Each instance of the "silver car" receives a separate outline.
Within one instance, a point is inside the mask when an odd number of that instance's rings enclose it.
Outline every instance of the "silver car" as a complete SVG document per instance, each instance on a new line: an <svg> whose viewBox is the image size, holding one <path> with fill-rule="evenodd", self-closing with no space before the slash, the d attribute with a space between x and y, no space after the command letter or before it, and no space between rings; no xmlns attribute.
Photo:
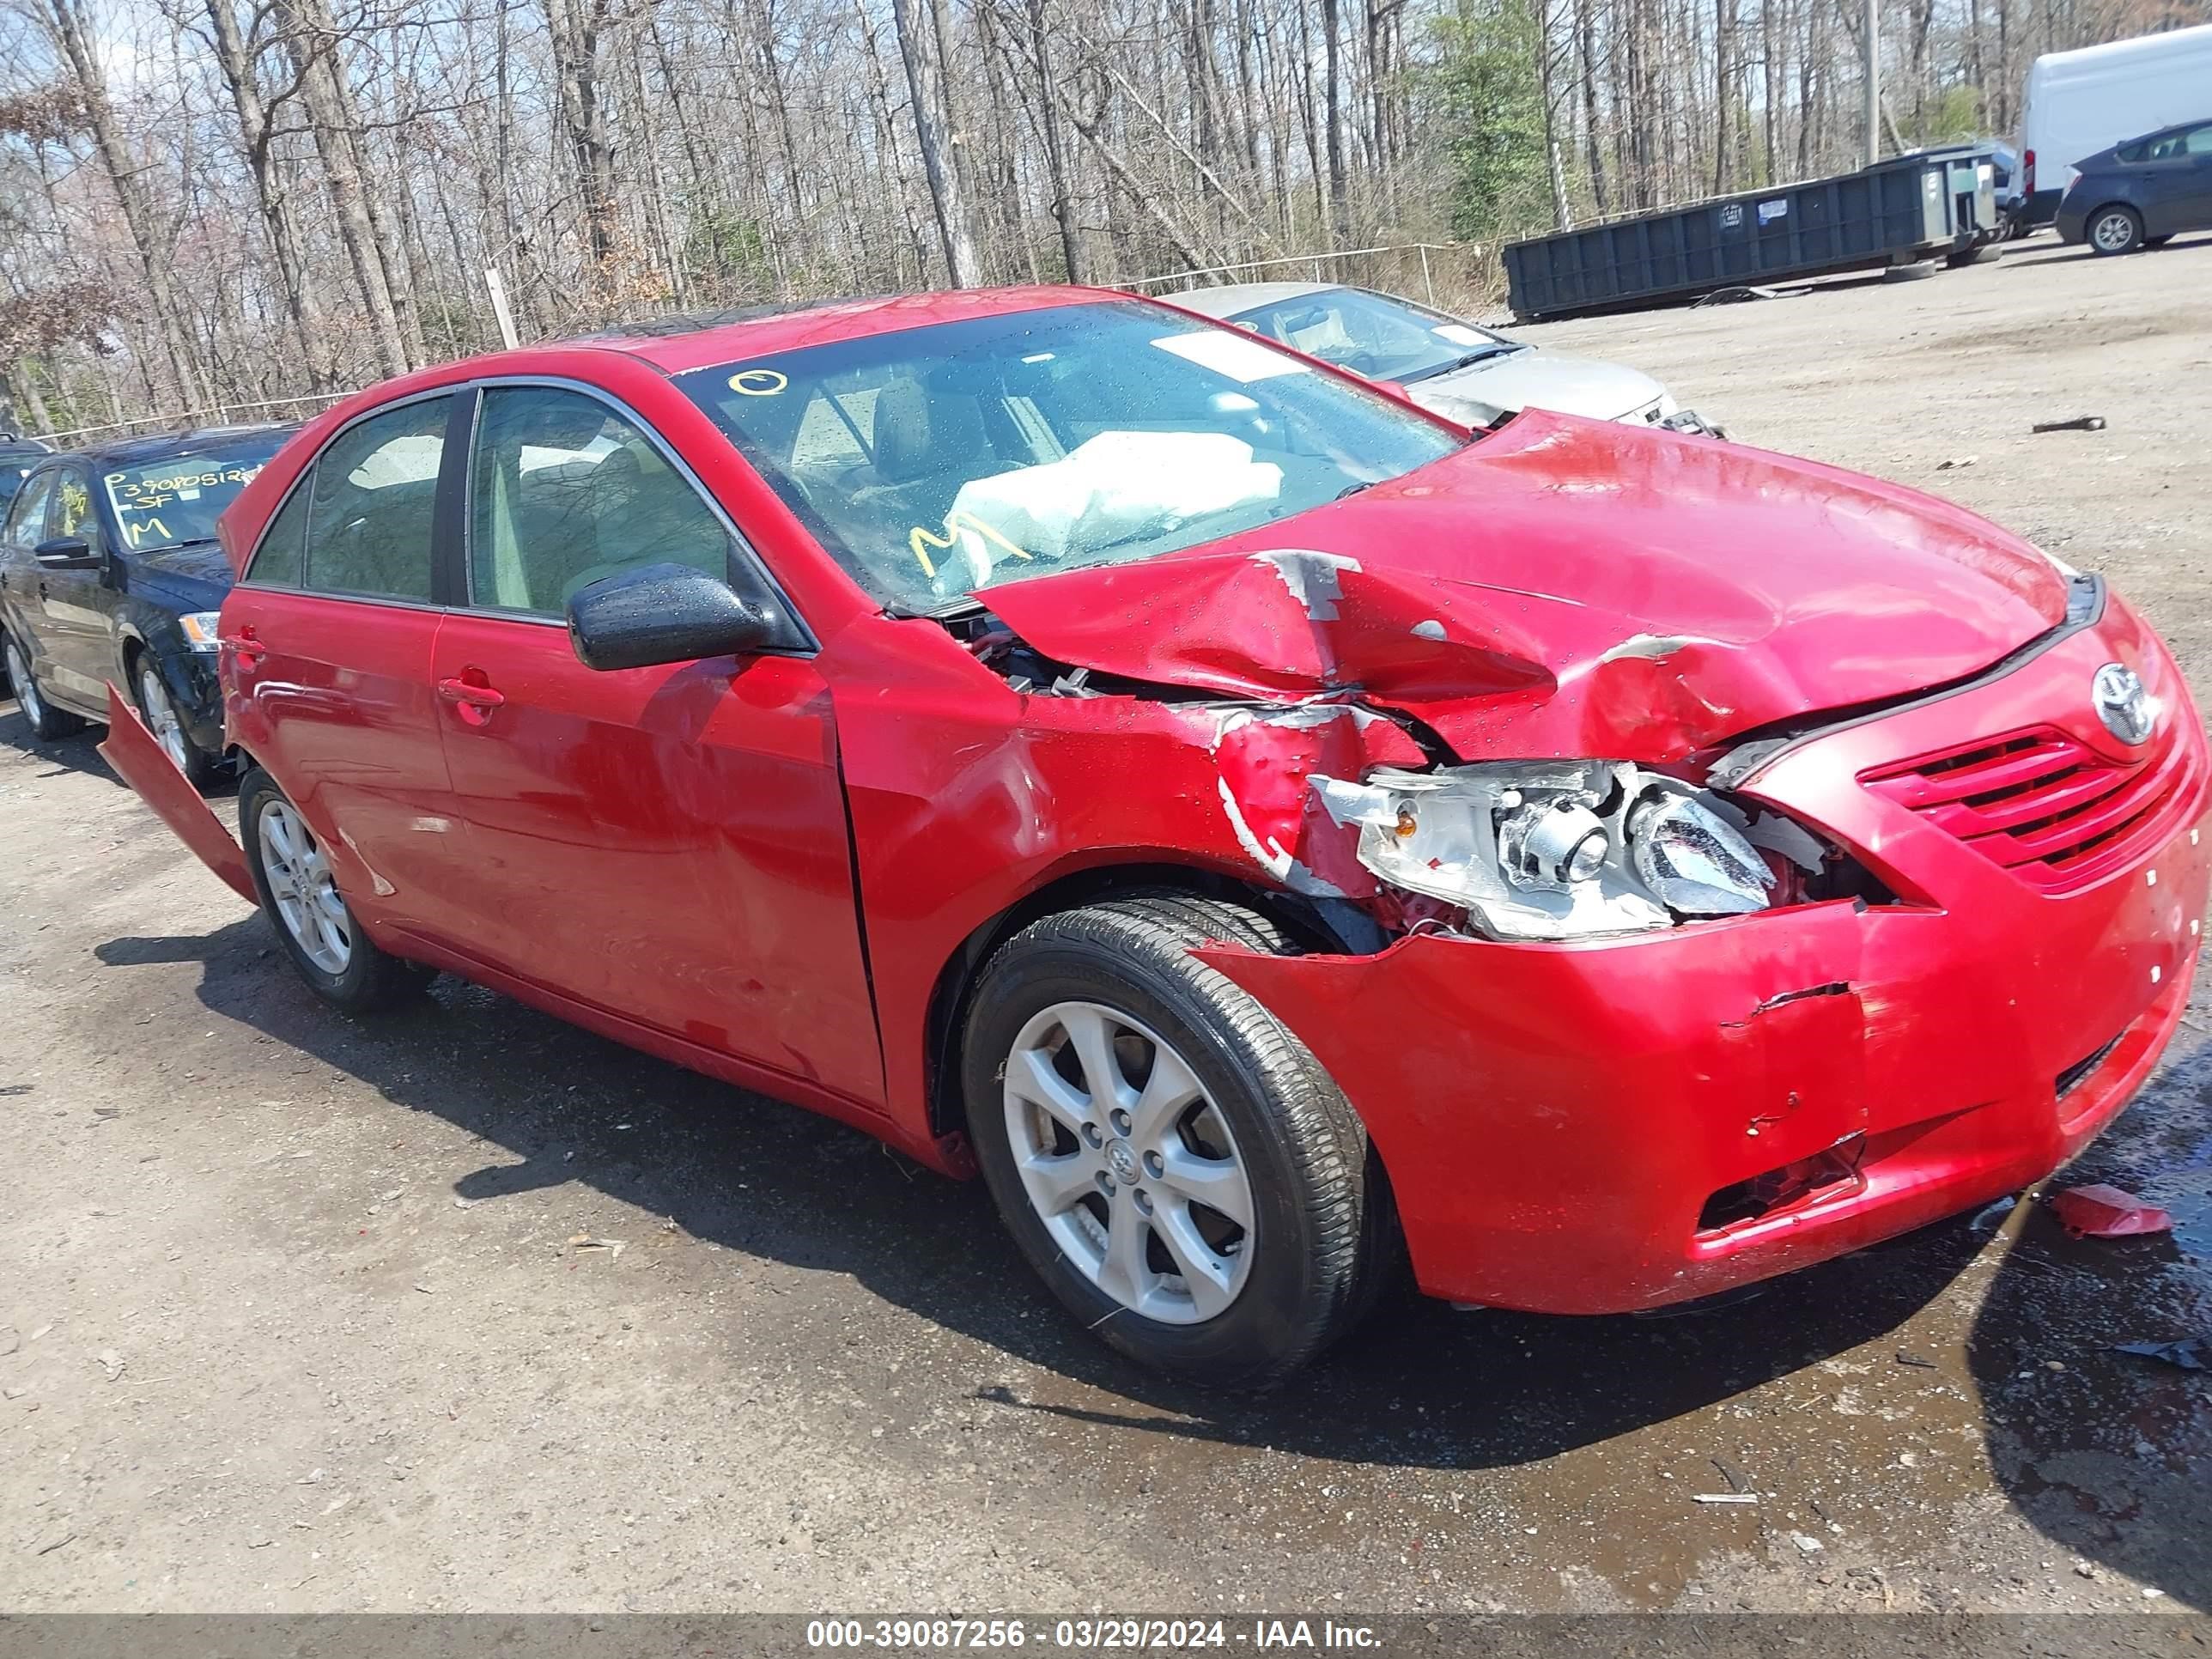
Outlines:
<svg viewBox="0 0 2212 1659"><path fill-rule="evenodd" d="M1530 405L1571 414L1721 436L1721 430L1680 405L1660 380L1626 366L1530 346L1410 301L1348 286L1302 283L1265 283L1196 289L1162 296L1171 304L1253 330L1288 346L1371 379L1395 383L1415 402L1464 425L1486 426Z"/></svg>

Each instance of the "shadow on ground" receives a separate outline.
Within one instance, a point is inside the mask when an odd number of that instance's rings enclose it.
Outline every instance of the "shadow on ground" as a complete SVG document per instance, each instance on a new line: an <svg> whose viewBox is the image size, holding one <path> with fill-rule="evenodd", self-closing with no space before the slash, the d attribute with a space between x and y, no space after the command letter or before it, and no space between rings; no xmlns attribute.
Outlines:
<svg viewBox="0 0 2212 1659"><path fill-rule="evenodd" d="M1382 1467L1476 1470L1527 1463L1690 1414L1895 1331L1945 1290L1989 1242L1969 1217L1775 1283L1747 1304L1666 1317L1565 1319L1454 1311L1402 1289L1346 1346L1280 1393L1258 1400L1212 1396L1161 1382L1091 1341L1050 1304L999 1227L980 1182L960 1186L915 1168L860 1133L641 1055L489 992L444 977L418 1006L358 1022L321 1006L285 969L258 916L206 936L114 939L95 952L109 966L199 961L202 1003L494 1144L505 1154L453 1182L456 1195L478 1201L574 1182L672 1221L692 1236L799 1268L846 1275L886 1301L1075 1384L1036 1400L985 1386L977 1396L1000 1407L1223 1448L1262 1448ZM2202 1606L2212 1593L2200 1478L2209 1459L2203 1379L2101 1352L2111 1341L2185 1334L2187 1286L2203 1287L2172 1241L2115 1246L2071 1243L2033 1215L2021 1241L1999 1267L1971 1347L1992 1461L2011 1500L2063 1547ZM2197 1088L2174 1089L2176 1124L2201 1111ZM2176 1273L2147 1273L2145 1250L2175 1257ZM2121 1158L2176 1158L2152 1138ZM2043 1362L2063 1350L2070 1368L2054 1388ZM757 1324L749 1341L819 1341L818 1332L763 1337Z"/></svg>
<svg viewBox="0 0 2212 1659"><path fill-rule="evenodd" d="M2116 1570L2201 1609L2212 1605L2212 1376L2112 1351L2116 1344L2212 1335L2212 1045L2185 1030L2164 1073L2117 1124L2046 1188L2107 1182L2171 1209L2176 1225L2172 1234L2116 1240L2070 1239L2044 1207L2033 1206L1997 1271L1972 1333L1969 1360L1984 1415L1990 1459L2002 1489L2043 1533L2084 1562Z"/></svg>
<svg viewBox="0 0 2212 1659"><path fill-rule="evenodd" d="M36 738L11 693L0 696L0 742L50 763L51 769L33 774L33 777L50 777L74 772L100 777L123 787L120 781L99 754L97 745L106 735L104 727L92 726L52 741Z"/></svg>

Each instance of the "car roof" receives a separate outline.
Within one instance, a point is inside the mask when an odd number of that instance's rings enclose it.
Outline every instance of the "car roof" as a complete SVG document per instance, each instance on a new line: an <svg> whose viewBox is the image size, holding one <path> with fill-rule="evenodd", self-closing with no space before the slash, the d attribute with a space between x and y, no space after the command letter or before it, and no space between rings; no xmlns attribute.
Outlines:
<svg viewBox="0 0 2212 1659"><path fill-rule="evenodd" d="M1168 302L1217 319L1237 316L1260 307L1346 288L1347 284L1328 283L1268 282L1193 289L1158 296Z"/></svg>
<svg viewBox="0 0 2212 1659"><path fill-rule="evenodd" d="M669 374L828 343L943 323L1060 306L1138 298L1120 291L1070 285L1036 285L860 298L843 298L656 318L612 326L575 338L520 349L526 351L577 348L611 350L641 359ZM496 353L476 360L469 366L475 374L495 374L507 353Z"/></svg>
<svg viewBox="0 0 2212 1659"><path fill-rule="evenodd" d="M295 428L285 423L209 427L157 434L120 438L61 452L65 456L99 466L130 465L239 444L257 437L268 436L273 447Z"/></svg>

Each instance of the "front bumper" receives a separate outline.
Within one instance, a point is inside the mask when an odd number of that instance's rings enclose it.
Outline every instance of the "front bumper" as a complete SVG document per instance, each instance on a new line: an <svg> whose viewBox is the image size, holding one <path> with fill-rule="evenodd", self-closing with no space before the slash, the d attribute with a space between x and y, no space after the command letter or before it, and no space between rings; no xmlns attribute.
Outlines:
<svg viewBox="0 0 2212 1659"><path fill-rule="evenodd" d="M2154 1066L2186 1006L2207 896L2212 775L2197 715L2170 657L2117 600L2105 617L1997 680L1808 740L1771 760L1741 787L1844 842L1905 898L1897 904L1820 903L1625 939L1571 945L1510 945L1434 935L1407 937L1374 957L1273 957L1220 946L1200 954L1275 1012L1314 1050L1364 1118L1389 1171L1421 1288L1454 1300L1556 1313L1612 1313L1691 1298L1811 1264L1986 1202L2045 1176L2110 1121ZM1983 737L2053 726L2106 756L2119 749L2090 710L2091 677L2113 659L2136 665L2167 706L2158 744L2181 749L2180 781L2130 842L2134 856L2076 890L2034 885L1923 817L1859 782L1861 775ZM1729 1201L1781 1170L1819 1170L1796 1197L1753 1215Z"/></svg>
<svg viewBox="0 0 2212 1659"><path fill-rule="evenodd" d="M155 659L185 732L203 752L219 757L225 751L224 702L218 676L219 658L215 653L173 647L155 650Z"/></svg>

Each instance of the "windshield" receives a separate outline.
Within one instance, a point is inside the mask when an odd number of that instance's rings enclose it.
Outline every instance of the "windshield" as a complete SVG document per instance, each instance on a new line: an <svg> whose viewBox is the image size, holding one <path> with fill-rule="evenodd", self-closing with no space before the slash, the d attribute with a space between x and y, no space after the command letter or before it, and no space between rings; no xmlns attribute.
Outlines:
<svg viewBox="0 0 2212 1659"><path fill-rule="evenodd" d="M1443 457L1464 441L1419 415L1237 333L1133 302L1103 302L1034 310L850 339L690 372L677 382L713 416L818 539L879 603L926 611L995 584L1066 569L1121 563L1194 545L1291 516Z"/></svg>
<svg viewBox="0 0 2212 1659"><path fill-rule="evenodd" d="M289 434L287 430L272 430L202 448L183 451L160 459L113 466L100 475L116 521L127 548L138 552L215 538L217 517L255 477Z"/></svg>
<svg viewBox="0 0 2212 1659"><path fill-rule="evenodd" d="M1370 378L1409 384L1480 360L1526 349L1506 338L1413 303L1356 289L1339 288L1297 296L1236 313L1233 322L1307 354Z"/></svg>
<svg viewBox="0 0 2212 1659"><path fill-rule="evenodd" d="M23 481L39 457L33 456L0 456L0 515L3 515L8 507L21 489Z"/></svg>

